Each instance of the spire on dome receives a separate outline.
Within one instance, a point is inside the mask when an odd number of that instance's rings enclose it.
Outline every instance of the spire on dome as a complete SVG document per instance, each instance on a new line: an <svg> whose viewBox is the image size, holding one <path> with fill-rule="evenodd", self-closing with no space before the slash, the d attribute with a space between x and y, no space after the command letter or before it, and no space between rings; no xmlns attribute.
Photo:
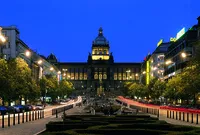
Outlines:
<svg viewBox="0 0 200 135"><path fill-rule="evenodd" d="M99 29L99 36L103 36L103 30L101 26Z"/></svg>

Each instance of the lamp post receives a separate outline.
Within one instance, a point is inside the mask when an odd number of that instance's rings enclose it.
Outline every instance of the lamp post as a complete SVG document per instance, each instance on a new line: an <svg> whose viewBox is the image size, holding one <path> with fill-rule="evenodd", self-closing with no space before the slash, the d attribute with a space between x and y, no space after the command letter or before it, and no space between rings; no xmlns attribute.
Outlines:
<svg viewBox="0 0 200 135"><path fill-rule="evenodd" d="M170 60L168 60L164 63L167 65L171 65L174 64L174 72L176 72L176 63Z"/></svg>

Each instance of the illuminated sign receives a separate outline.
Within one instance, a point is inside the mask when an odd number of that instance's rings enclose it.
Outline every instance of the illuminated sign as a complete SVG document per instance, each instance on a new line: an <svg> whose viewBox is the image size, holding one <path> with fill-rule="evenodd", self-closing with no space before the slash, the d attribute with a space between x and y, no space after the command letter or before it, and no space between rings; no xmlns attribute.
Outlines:
<svg viewBox="0 0 200 135"><path fill-rule="evenodd" d="M146 85L148 85L150 81L150 72L149 74L150 70L150 62L149 59L146 63Z"/></svg>
<svg viewBox="0 0 200 135"><path fill-rule="evenodd" d="M176 36L176 40L177 40L182 36L185 34L185 28L182 29L178 32Z"/></svg>
<svg viewBox="0 0 200 135"><path fill-rule="evenodd" d="M170 40L170 42L176 42L176 38L171 37Z"/></svg>
<svg viewBox="0 0 200 135"><path fill-rule="evenodd" d="M157 47L163 43L163 39L162 39L157 43Z"/></svg>

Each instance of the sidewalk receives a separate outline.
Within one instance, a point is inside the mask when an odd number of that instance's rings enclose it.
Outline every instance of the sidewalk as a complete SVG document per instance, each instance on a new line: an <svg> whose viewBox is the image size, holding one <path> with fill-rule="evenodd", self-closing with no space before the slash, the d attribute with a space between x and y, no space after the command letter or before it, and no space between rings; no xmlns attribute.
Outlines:
<svg viewBox="0 0 200 135"><path fill-rule="evenodd" d="M1 128L0 131L0 135L33 135L43 130L45 130L46 127L45 127L48 122L51 121L57 121L62 119L60 118L55 118L55 116L51 117L50 117L42 119L36 121L32 121L30 122L17 125L13 126L9 128Z"/></svg>
<svg viewBox="0 0 200 135"><path fill-rule="evenodd" d="M63 113L58 114L58 118L56 118L54 114L54 116L51 115L51 109L60 107L65 106L68 104L71 104L71 102L60 106L59 106L51 108L51 107L45 110L47 111L46 114L45 118L39 120L27 122L27 123L20 124L16 124L15 126L4 128L0 128L0 135L37 135L37 133L38 133L45 130L46 126L47 123L51 121L60 121L62 120L61 115L62 117ZM82 112L83 108L84 107L74 107L74 108L67 110L66 109L66 114L69 115L76 114L80 114Z"/></svg>
<svg viewBox="0 0 200 135"><path fill-rule="evenodd" d="M198 124L188 122L179 120L171 119L161 115L159 116L159 120L163 120L170 124L176 125L191 126L196 127L200 127L200 125ZM150 117L157 118L157 116L155 115L148 114L146 113L142 113L145 114L152 116Z"/></svg>
<svg viewBox="0 0 200 135"><path fill-rule="evenodd" d="M11 128L3 128L5 129L1 128L0 131L0 135L38 135L36 134L44 130L45 130L46 126L47 123L51 121L60 121L62 120L61 115L62 117L63 113L59 113L61 114L58 114L58 118L55 118L55 116L47 117L46 118L35 121L30 121L32 122L25 123L10 127ZM66 111L66 114L69 115L81 114L83 110L83 107L75 107L71 109Z"/></svg>

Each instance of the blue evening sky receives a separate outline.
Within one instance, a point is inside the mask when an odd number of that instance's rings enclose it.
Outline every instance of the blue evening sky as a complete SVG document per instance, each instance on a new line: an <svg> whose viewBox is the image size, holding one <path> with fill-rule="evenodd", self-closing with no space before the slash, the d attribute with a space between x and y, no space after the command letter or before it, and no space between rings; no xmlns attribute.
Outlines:
<svg viewBox="0 0 200 135"><path fill-rule="evenodd" d="M200 4L200 0L3 0L0 2L1 8L0 26L6 26L15 25L19 28L21 39L31 48L41 54L46 56L53 52L56 55L59 61L66 62L86 62L87 60L88 52L91 52L92 41L97 37L99 26L103 27L105 37L110 41L110 49L113 53L115 62L141 62L148 53L149 52L153 52L156 47L157 42L162 38L166 41L169 41L169 37L176 36L176 33L184 27L189 28L198 22L196 19L200 14L199 6Z"/></svg>

